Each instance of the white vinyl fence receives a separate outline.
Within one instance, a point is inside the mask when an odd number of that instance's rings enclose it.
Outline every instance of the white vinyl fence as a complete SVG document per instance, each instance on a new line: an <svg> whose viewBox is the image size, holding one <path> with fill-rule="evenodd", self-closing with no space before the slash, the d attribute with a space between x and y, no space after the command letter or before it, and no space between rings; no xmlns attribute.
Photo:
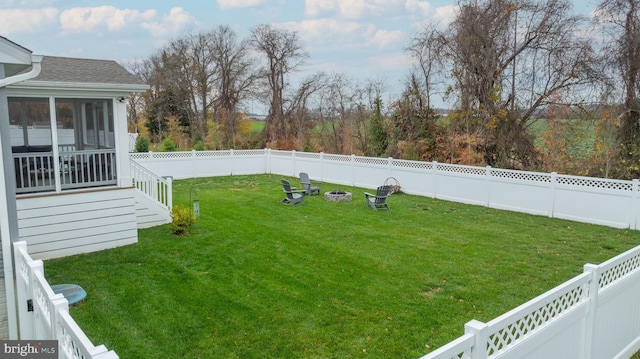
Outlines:
<svg viewBox="0 0 640 359"><path fill-rule="evenodd" d="M16 268L16 284L18 307L19 336L21 340L58 340L58 359L115 359L119 358L115 352L107 350L103 345L95 347L70 315L68 308L68 302L62 294L55 294L46 280L44 275L43 264L42 260L34 260L28 255L26 242L22 241L13 244Z"/></svg>
<svg viewBox="0 0 640 359"><path fill-rule="evenodd" d="M620 228L638 229L638 180L626 181L508 170L393 159L269 150L243 150L131 154L132 158L153 172L178 179L201 177L255 174L275 174L294 177L306 171L313 179L341 185L375 188L389 179L397 180L403 192L459 202ZM465 325L465 335L426 355L422 359L509 359L513 358L588 359L630 358L640 347L640 246L599 265L585 265L584 273L486 324L473 319Z"/></svg>
<svg viewBox="0 0 640 359"><path fill-rule="evenodd" d="M487 323L472 320L465 325L466 334L420 359L485 359L535 358L556 359L594 359L629 358L640 349L640 246L599 265L585 264L584 273L536 298Z"/></svg>
<svg viewBox="0 0 640 359"><path fill-rule="evenodd" d="M397 180L403 192L435 198L508 210L621 228L639 229L640 223L639 189L638 180L629 181L562 175L554 173L542 173L446 164L442 163L400 160L391 158L377 158L263 149L263 150L166 152L162 153L132 153L131 158L150 170L162 176L170 176L176 179L253 174L276 174L286 176L298 177L299 172L307 172L312 179L332 183L373 189L382 184L389 178Z"/></svg>

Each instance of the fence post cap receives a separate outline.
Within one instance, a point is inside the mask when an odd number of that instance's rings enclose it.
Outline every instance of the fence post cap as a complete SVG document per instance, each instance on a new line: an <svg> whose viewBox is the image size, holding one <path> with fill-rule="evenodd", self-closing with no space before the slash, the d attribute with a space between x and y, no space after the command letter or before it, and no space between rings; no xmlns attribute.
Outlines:
<svg viewBox="0 0 640 359"><path fill-rule="evenodd" d="M588 263L583 266L584 273L585 272L595 272L598 268L599 266L594 264Z"/></svg>
<svg viewBox="0 0 640 359"><path fill-rule="evenodd" d="M465 333L475 333L479 332L485 328L486 328L487 324L483 322L473 319L465 324L464 326L465 330Z"/></svg>

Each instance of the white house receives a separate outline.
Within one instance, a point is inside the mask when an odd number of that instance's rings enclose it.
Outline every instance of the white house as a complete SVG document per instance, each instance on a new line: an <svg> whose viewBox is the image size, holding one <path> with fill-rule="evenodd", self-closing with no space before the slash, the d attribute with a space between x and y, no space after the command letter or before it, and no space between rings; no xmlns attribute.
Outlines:
<svg viewBox="0 0 640 359"><path fill-rule="evenodd" d="M137 242L137 229L142 216L147 223L166 223L170 217L167 208L159 205L151 210L158 217L150 221L149 208L155 206L150 197L138 191L131 173L127 125L126 100L131 93L146 91L149 87L114 61L56 57L35 55L29 50L0 36L0 138L2 150L0 184L3 189L0 194L0 230L2 269L0 276L0 338L16 338L16 325L11 242L27 241L29 254L36 259L45 259L121 246Z"/></svg>

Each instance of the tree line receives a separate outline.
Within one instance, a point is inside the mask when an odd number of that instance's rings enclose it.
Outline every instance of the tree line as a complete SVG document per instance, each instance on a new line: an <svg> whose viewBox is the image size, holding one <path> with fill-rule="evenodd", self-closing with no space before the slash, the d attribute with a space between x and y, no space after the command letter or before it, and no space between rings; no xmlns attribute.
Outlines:
<svg viewBox="0 0 640 359"><path fill-rule="evenodd" d="M146 93L129 98L130 128L157 144L167 139L181 149L269 148L398 158L627 179L640 177L640 6L636 0L602 0L590 19L576 15L569 0L458 0L458 10L449 26L424 25L405 47L414 64L407 74L401 94L383 104L384 82L376 78L360 82L343 73L302 73L309 56L296 32L263 24L252 28L248 37L243 40L227 25L174 40L150 57L132 66L132 71L152 87ZM263 127L256 129L244 110L250 101L261 102L268 110ZM453 106L444 114L433 107L435 96L442 97Z"/></svg>

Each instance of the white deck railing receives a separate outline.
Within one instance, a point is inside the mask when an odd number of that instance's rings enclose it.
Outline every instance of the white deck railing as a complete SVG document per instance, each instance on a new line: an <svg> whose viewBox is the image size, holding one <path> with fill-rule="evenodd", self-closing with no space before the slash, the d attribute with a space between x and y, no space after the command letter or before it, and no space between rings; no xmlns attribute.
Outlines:
<svg viewBox="0 0 640 359"><path fill-rule="evenodd" d="M23 152L13 153L16 178L16 194L26 193L47 192L102 186L117 185L116 164L116 154L114 149L101 149L99 150L91 150L59 152L59 157L54 159L53 152Z"/></svg>
<svg viewBox="0 0 640 359"><path fill-rule="evenodd" d="M43 262L39 260L33 260L28 254L26 241L13 243L16 268L16 284L18 307L19 335L21 340L58 340L58 359L115 359L119 356L113 351L109 351L102 345L94 346L70 315L68 309L68 302L62 294L55 294L44 276Z"/></svg>
<svg viewBox="0 0 640 359"><path fill-rule="evenodd" d="M133 179L133 186L166 209L170 210L172 207L172 181L171 177L162 177L147 169L143 166L139 164L133 159L130 160L131 175Z"/></svg>

